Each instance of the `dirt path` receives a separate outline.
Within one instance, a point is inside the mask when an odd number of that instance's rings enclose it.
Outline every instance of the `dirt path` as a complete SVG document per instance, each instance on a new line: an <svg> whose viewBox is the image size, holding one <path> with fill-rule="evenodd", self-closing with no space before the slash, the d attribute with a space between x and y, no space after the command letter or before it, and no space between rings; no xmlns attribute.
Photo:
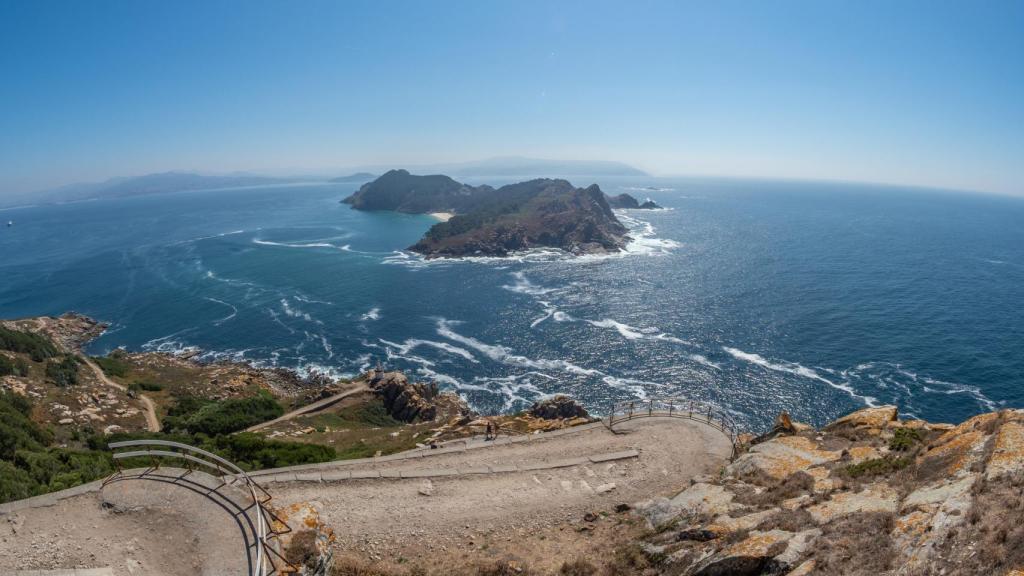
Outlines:
<svg viewBox="0 0 1024 576"><path fill-rule="evenodd" d="M582 465L557 469L495 474L464 474L444 478L352 480L338 482L273 484L271 490L277 502L317 501L323 505L323 517L337 535L337 552L356 551L363 555L396 561L417 560L436 562L440 551L480 552L481 548L496 553L506 547L531 566L544 567L546 562L571 556L571 546L586 543L586 539L558 538L564 527L581 521L586 512L611 512L617 503L632 503L659 495L672 495L686 487L693 476L716 471L727 460L732 448L724 434L703 424L684 420L655 418L624 423L619 435L600 427L548 439L379 464L379 470L467 469L516 464L520 469L577 456L634 449L640 452L639 458L608 463ZM457 554L445 554L456 562L468 561Z"/></svg>
<svg viewBox="0 0 1024 576"><path fill-rule="evenodd" d="M283 415L273 420L257 424L246 429L247 432L252 432L260 430L281 422L287 421L299 416L322 410L328 408L346 397L369 390L364 384L359 384L354 387L346 390L340 393L317 401L299 408Z"/></svg>
<svg viewBox="0 0 1024 576"><path fill-rule="evenodd" d="M156 414L155 405L150 398L142 394L138 394L138 398L143 405L148 431L153 432L158 432L162 429ZM126 387L110 379L94 361L84 354L78 354L79 359L90 368L98 379L106 385L124 392L128 392Z"/></svg>

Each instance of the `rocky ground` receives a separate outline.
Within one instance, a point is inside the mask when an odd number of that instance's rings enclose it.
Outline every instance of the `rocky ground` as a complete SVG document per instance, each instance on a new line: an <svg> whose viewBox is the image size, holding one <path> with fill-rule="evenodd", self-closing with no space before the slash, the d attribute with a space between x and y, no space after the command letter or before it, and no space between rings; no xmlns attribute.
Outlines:
<svg viewBox="0 0 1024 576"><path fill-rule="evenodd" d="M748 450L718 474L694 479L693 485L675 497L654 499L637 506L655 534L645 538L646 551L662 559L664 573L704 575L911 574L1007 574L1024 564L1024 411L1011 410L980 415L956 426L898 419L896 407L888 406L855 412L818 431L782 418L773 434L755 440Z"/></svg>

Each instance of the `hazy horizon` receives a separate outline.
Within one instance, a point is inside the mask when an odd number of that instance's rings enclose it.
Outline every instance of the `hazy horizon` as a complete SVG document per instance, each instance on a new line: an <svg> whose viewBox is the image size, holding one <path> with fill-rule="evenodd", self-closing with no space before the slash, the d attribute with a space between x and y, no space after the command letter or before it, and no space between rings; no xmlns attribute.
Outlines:
<svg viewBox="0 0 1024 576"><path fill-rule="evenodd" d="M979 5L919 2L818 4L794 1L769 4L650 2L638 6L601 3L283 3L189 2L176 4L7 2L0 5L0 57L7 81L0 95L0 197L21 196L66 185L161 172L244 173L274 176L337 175L366 166L422 166L512 156L564 160L623 162L656 176L845 181L1024 195L1024 5L1006 1Z"/></svg>

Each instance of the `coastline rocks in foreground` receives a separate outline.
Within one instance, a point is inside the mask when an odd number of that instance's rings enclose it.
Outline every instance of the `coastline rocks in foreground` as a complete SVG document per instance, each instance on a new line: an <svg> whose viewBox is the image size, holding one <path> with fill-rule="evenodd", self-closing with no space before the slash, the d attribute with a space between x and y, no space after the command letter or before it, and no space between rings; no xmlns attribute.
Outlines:
<svg viewBox="0 0 1024 576"><path fill-rule="evenodd" d="M670 499L658 498L634 504L635 511L656 532L640 545L656 552L679 574L1007 574L1024 565L1024 508L1020 486L1024 483L1024 410L1006 410L978 415L956 426L899 419L896 406L878 406L857 411L816 430L782 415L771 433L760 436L717 475L694 477L689 488Z"/></svg>
<svg viewBox="0 0 1024 576"><path fill-rule="evenodd" d="M511 253L541 247L557 248L576 255L620 252L629 241L626 228L616 217L599 187L578 188L562 179L536 179L495 189L489 186L468 186L443 175L417 176L403 170L393 170L365 185L343 201L360 210L388 210L411 213L447 212L457 214L447 221L436 224L410 250L429 257L507 256Z"/></svg>

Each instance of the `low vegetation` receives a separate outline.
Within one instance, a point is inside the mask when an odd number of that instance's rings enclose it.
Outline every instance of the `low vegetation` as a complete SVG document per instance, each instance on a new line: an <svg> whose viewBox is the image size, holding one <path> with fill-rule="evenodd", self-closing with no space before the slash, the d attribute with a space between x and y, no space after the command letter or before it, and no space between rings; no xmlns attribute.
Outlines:
<svg viewBox="0 0 1024 576"><path fill-rule="evenodd" d="M78 374L79 362L74 355L64 355L60 360L54 359L47 360L45 371L46 379L59 387L64 388L78 384Z"/></svg>
<svg viewBox="0 0 1024 576"><path fill-rule="evenodd" d="M92 358L100 367L107 376L120 377L124 377L128 372L129 366L117 353L113 353L104 357L97 356Z"/></svg>
<svg viewBox="0 0 1024 576"><path fill-rule="evenodd" d="M29 375L30 368L23 358L10 358L5 355L0 354L0 376L12 375L15 376L24 377Z"/></svg>
<svg viewBox="0 0 1024 576"><path fill-rule="evenodd" d="M32 405L24 397L0 390L0 501L9 501L67 488L105 476L113 470L112 460L109 454L88 450L78 450L50 447L53 437L51 432L41 427L31 419Z"/></svg>
<svg viewBox="0 0 1024 576"><path fill-rule="evenodd" d="M236 398L218 401L194 397L180 397L169 410L163 421L163 426L166 430L213 436L233 433L275 418L284 414L284 408L266 391L260 391L256 396L249 398Z"/></svg>
<svg viewBox="0 0 1024 576"><path fill-rule="evenodd" d="M41 362L58 354L56 346L43 336L0 326L0 349L7 350L12 352L28 354L33 361Z"/></svg>

